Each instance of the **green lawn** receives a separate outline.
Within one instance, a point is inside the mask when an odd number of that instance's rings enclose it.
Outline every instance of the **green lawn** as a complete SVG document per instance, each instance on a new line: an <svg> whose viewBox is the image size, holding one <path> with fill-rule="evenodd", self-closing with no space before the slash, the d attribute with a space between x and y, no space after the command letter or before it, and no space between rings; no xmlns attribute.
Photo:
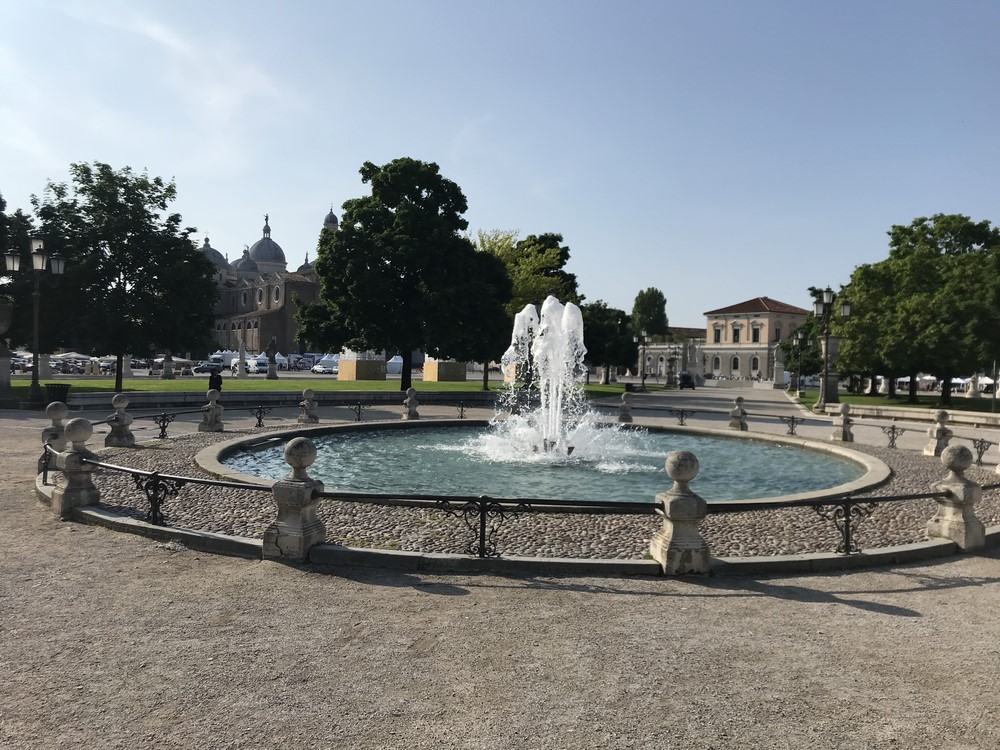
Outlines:
<svg viewBox="0 0 1000 750"><path fill-rule="evenodd" d="M908 402L906 393L902 394L891 400L885 395L856 395L840 393L839 397L841 402L862 406L904 408L921 408L930 409L945 408L952 411L977 412L988 413L995 412L1000 414L1000 404L993 401L992 394L985 395L979 399L970 399L960 395L952 394L952 403L948 405L941 405L939 393L922 393L918 395L918 403L914 404ZM806 390L803 397L798 401L811 410L818 399L819 391L815 390Z"/></svg>
<svg viewBox="0 0 1000 750"><path fill-rule="evenodd" d="M268 380L263 376L252 376L245 379L223 378L223 392L246 391L301 391L309 387L318 393L334 391L400 391L400 381L395 379L383 381L340 381L334 378L298 378L291 376L281 377L277 380ZM127 378L123 380L123 392L204 392L208 389L207 376L191 376L167 380L152 378ZM44 379L40 383L69 384L71 388L70 393L99 392L114 393L114 378L97 378L77 379L69 377ZM464 393L482 391L482 380L470 380L463 382L426 382L414 379L413 386L418 392L447 392ZM589 398L613 396L622 393L624 389L621 384L585 386ZM24 378L12 380L12 396L26 400L31 380ZM492 381L489 389L495 393L504 389L499 381Z"/></svg>

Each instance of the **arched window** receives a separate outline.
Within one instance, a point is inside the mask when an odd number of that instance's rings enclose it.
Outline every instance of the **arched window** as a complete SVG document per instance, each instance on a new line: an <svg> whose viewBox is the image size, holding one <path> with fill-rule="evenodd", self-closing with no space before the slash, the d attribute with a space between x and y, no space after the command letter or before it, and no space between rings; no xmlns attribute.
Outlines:
<svg viewBox="0 0 1000 750"><path fill-rule="evenodd" d="M740 360L738 356L733 356L731 363L731 371L734 375L740 371Z"/></svg>
<svg viewBox="0 0 1000 750"><path fill-rule="evenodd" d="M751 363L750 367L752 372L756 373L759 369L759 359L756 355L751 359Z"/></svg>
<svg viewBox="0 0 1000 750"><path fill-rule="evenodd" d="M248 303L248 295L247 291L244 290L241 295L241 306L245 307Z"/></svg>
<svg viewBox="0 0 1000 750"><path fill-rule="evenodd" d="M719 356L715 356L712 362L712 366L713 372L718 373L721 369L721 359Z"/></svg>
<svg viewBox="0 0 1000 750"><path fill-rule="evenodd" d="M254 321L253 324L253 328L254 330L258 330L259 328L259 321Z"/></svg>
<svg viewBox="0 0 1000 750"><path fill-rule="evenodd" d="M231 330L235 331L237 328L236 324L237 323L233 322L231 324Z"/></svg>
<svg viewBox="0 0 1000 750"><path fill-rule="evenodd" d="M280 287L275 287L273 291L273 298L276 303L280 301L281 297L281 291Z"/></svg>
<svg viewBox="0 0 1000 750"><path fill-rule="evenodd" d="M264 292L263 288L258 288L256 295L256 300L258 305L262 304L264 300Z"/></svg>

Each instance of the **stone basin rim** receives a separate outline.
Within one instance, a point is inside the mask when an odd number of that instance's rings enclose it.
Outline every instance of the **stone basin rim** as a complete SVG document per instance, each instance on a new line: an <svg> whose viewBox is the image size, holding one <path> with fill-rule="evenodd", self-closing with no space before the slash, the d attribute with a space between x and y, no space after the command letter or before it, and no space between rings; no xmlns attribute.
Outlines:
<svg viewBox="0 0 1000 750"><path fill-rule="evenodd" d="M733 440L749 440L793 446L799 449L827 454L849 460L863 467L866 472L856 480L825 489L779 496L721 501L707 501L710 506L724 506L735 503L759 505L762 510L791 501L831 499L872 490L886 483L893 476L890 467L878 458L846 447L840 443L828 443L787 435L774 435L767 433L749 433L698 427L654 425L637 421L629 425L607 423L607 427L620 427L624 429L640 429L656 433L687 434ZM392 420L348 423L335 425L303 426L276 430L248 437L244 435L206 447L196 454L194 460L200 470L216 478L264 487L271 487L276 481L239 472L221 463L226 457L245 448L279 442L286 442L295 437L316 437L338 433L442 427L488 427L490 420L448 419L444 420ZM692 490L697 493L697 477L692 483ZM669 481L665 481L663 491L669 490ZM448 497L447 493L442 493L440 497Z"/></svg>

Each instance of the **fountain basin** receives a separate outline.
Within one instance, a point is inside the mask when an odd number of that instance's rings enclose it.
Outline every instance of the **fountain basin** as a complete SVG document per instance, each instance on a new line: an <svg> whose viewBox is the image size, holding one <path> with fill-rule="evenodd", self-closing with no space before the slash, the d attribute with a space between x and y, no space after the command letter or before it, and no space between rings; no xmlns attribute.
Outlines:
<svg viewBox="0 0 1000 750"><path fill-rule="evenodd" d="M671 482L663 471L663 459L670 450L687 449L698 455L703 470L691 488L710 502L749 501L762 505L790 499L824 498L864 491L885 482L891 473L886 464L873 457L844 447L788 436L737 433L684 427L645 428L622 431L622 435L650 437L642 442L640 460L628 464L626 455L616 449L611 451L616 461L626 457L624 465L601 465L584 449L570 456L539 453L507 467L503 461L485 465L485 480L477 486L461 473L461 464L481 460L468 434L436 456L427 446L449 432L456 436L473 428L483 432L488 423L465 420L444 420L429 422L377 422L291 430L260 437L235 439L202 451L196 459L202 470L227 479L269 484L289 471L280 456L284 442L296 436L308 436L319 444L331 439L330 449L320 448L343 471L326 476L316 464L310 470L311 475L324 481L327 489L366 492L438 494L442 496L483 494L499 498L510 498L654 502L656 494L670 488ZM829 481L812 482L815 465L837 468ZM357 449L355 458L343 460L337 447ZM392 470L396 470L395 484L387 480ZM501 469L512 469L513 475L501 476Z"/></svg>

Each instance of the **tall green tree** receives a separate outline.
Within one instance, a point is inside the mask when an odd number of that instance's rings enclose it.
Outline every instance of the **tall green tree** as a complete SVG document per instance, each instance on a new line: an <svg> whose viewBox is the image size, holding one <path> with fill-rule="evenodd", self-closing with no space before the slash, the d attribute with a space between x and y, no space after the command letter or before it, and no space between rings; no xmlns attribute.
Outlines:
<svg viewBox="0 0 1000 750"><path fill-rule="evenodd" d="M641 291L636 295L633 305L631 316L632 334L638 336L643 330L650 336L664 336L668 334L668 320L666 310L666 299L661 290L651 287Z"/></svg>
<svg viewBox="0 0 1000 750"><path fill-rule="evenodd" d="M513 295L506 307L510 320L528 304L532 304L539 308L547 296L553 295L564 303L570 302L581 304L584 298L579 292L576 275L564 270L570 259L570 248L561 244L563 240L562 235L553 233L532 235L518 241L516 230L494 230L489 232L480 231L477 240L477 249L497 256L503 261L513 285Z"/></svg>
<svg viewBox="0 0 1000 750"><path fill-rule="evenodd" d="M986 221L975 222L961 214L940 214L915 219L908 225L894 225L889 232L889 256L883 261L856 269L844 292L852 302L852 316L844 325L843 357L849 364L880 368L891 383L897 375L911 375L910 400L916 400L915 377L919 371L933 373L942 381L942 404L951 402L950 384L953 376L975 372L1000 356L1000 230Z"/></svg>
<svg viewBox="0 0 1000 750"><path fill-rule="evenodd" d="M584 324L584 342L587 349L587 361L602 367L603 371L601 382L609 382L610 367L629 365L636 360L635 347L630 331L629 316L622 310L609 307L604 301L599 300L580 306Z"/></svg>
<svg viewBox="0 0 1000 750"><path fill-rule="evenodd" d="M58 250L69 259L59 295L50 305L61 314L61 326L49 328L58 336L58 342L84 351L115 354L118 362L116 388L120 389L124 355L163 348L169 352L208 348L218 292L211 263L189 238L196 229L182 226L181 214L168 211L177 194L174 182L97 162L71 164L69 182L49 182L40 198L34 195L31 200L49 251Z"/></svg>
<svg viewBox="0 0 1000 750"><path fill-rule="evenodd" d="M359 169L363 182L371 185L371 195L345 201L339 231L324 230L320 237L316 269L321 283L320 300L300 308L298 318L303 338L318 347L335 350L345 347L398 352L403 359L401 391L411 386L412 352L418 349L435 356L461 356L473 350L471 342L479 335L492 346L509 290L499 264L477 260L472 242L465 236L467 201L459 186L441 175L438 165L404 157L381 166L367 162ZM470 300L472 288L482 297ZM495 306L496 316L489 312Z"/></svg>

